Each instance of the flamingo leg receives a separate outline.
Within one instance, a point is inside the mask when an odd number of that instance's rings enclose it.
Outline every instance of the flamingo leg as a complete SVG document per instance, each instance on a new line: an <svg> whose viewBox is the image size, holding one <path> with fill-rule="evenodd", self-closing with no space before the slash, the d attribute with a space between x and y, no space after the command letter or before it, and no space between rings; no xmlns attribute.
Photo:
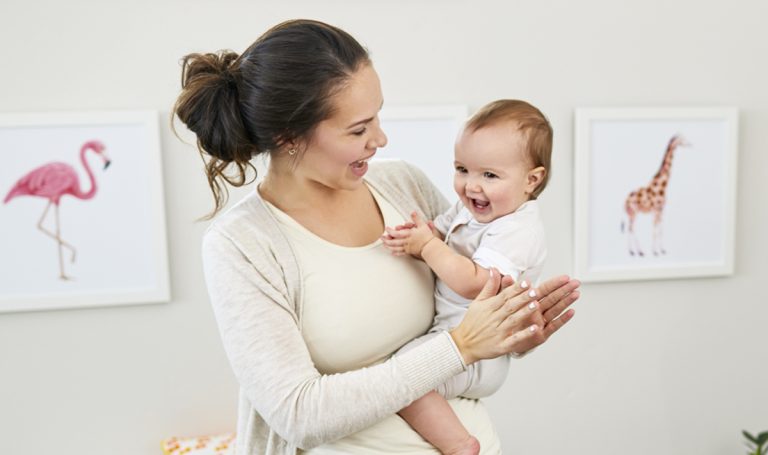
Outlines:
<svg viewBox="0 0 768 455"><path fill-rule="evenodd" d="M56 204L52 201L49 201L37 225L38 229L45 234L57 241L60 272L60 279L66 280L71 279L64 273L63 258L63 247L68 248L72 254L71 260L74 261L75 257L75 249L61 238L60 233L58 210L58 204ZM51 204L55 205L55 214L56 232L54 233L45 228L43 224L50 208Z"/></svg>
<svg viewBox="0 0 768 455"><path fill-rule="evenodd" d="M71 254L71 262L74 262L76 257L76 251L74 247L70 244L62 239L59 234L58 223L58 205L56 205L56 215L57 231L58 232L54 233L46 229L43 225L45 219L49 209L53 202L50 200L43 213L43 214L38 222L37 227L41 232L54 239L64 247L70 250Z"/></svg>
<svg viewBox="0 0 768 455"><path fill-rule="evenodd" d="M65 242L61 238L60 233L59 210L59 206L60 205L56 204L55 209L56 233L56 237L58 242L60 273L60 279L65 280L70 280L70 278L65 274L62 256L62 252ZM74 258L74 248L73 251L73 260Z"/></svg>

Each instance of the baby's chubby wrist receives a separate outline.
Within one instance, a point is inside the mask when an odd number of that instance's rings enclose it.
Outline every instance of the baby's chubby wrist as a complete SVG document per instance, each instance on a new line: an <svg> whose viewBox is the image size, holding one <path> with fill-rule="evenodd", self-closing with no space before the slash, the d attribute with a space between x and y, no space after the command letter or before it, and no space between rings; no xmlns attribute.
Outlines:
<svg viewBox="0 0 768 455"><path fill-rule="evenodd" d="M423 258L428 246L432 243L433 243L433 240L437 240L437 238L433 236L429 236L421 245L418 252L419 256Z"/></svg>

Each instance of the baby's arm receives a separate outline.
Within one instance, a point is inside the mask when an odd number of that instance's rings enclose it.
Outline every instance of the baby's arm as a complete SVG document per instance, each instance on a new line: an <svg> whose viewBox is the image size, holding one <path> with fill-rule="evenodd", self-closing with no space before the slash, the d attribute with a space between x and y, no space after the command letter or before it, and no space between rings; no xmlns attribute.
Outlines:
<svg viewBox="0 0 768 455"><path fill-rule="evenodd" d="M462 296L469 299L475 298L489 277L489 270L480 266L470 259L456 252L443 242L440 233L422 219L417 213L413 212L411 215L413 222L394 228L386 228L386 233L382 238L385 245L393 254L398 255L408 254L424 260L441 280L445 282L449 287Z"/></svg>

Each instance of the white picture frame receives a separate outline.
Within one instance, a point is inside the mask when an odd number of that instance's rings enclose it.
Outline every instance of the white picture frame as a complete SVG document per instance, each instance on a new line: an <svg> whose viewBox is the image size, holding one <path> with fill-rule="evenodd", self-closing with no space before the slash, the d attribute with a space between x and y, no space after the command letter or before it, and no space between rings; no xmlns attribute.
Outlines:
<svg viewBox="0 0 768 455"><path fill-rule="evenodd" d="M580 108L575 111L574 274L584 282L640 280L732 275L734 268L734 242L738 121L738 109L731 107L707 108Z"/></svg>
<svg viewBox="0 0 768 455"><path fill-rule="evenodd" d="M380 124L388 139L388 145L378 150L375 159L398 158L413 164L424 172L450 202L457 199L453 189L454 161L454 146L457 136L468 116L468 109L466 105L454 104L445 105L405 105L385 107L379 113Z"/></svg>
<svg viewBox="0 0 768 455"><path fill-rule="evenodd" d="M0 153L5 164L0 169L0 287L0 311L26 311L167 302L170 296L158 115L156 111L93 111L77 112L0 114Z"/></svg>

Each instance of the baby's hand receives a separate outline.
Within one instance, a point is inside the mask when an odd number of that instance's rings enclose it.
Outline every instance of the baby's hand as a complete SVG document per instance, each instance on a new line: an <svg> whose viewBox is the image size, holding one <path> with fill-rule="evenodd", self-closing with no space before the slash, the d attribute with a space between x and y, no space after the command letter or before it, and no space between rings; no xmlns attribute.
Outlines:
<svg viewBox="0 0 768 455"><path fill-rule="evenodd" d="M403 224L395 227L396 228L385 227L385 233L382 237L382 241L392 254L399 256L408 254L421 259L421 253L425 245L431 240L436 238L433 232L433 225L424 221L420 217L415 211L411 213L412 222Z"/></svg>

